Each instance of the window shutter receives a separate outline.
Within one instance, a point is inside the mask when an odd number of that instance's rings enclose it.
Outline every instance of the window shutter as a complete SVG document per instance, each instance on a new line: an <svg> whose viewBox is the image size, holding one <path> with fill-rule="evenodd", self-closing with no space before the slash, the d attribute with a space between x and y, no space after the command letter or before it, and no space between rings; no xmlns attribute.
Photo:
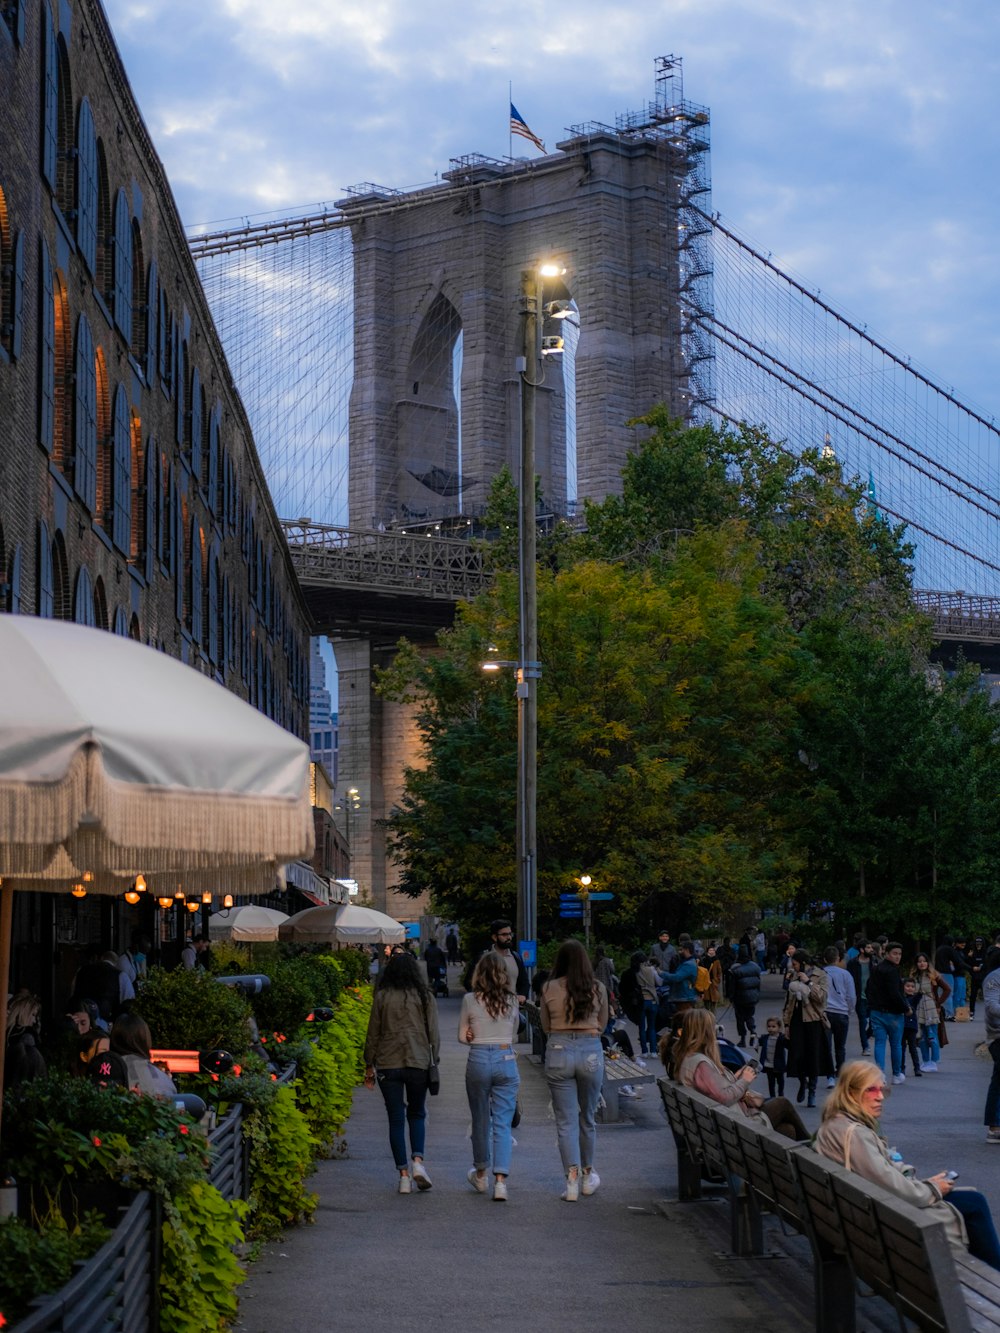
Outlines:
<svg viewBox="0 0 1000 1333"><path fill-rule="evenodd" d="M191 631L194 641L200 644L202 640L203 618L203 609L202 605L203 591L202 581L203 575L200 531L196 522L193 518L191 524L191 584L190 588L191 606Z"/></svg>
<svg viewBox="0 0 1000 1333"><path fill-rule="evenodd" d="M25 41L25 22L26 0L14 0L13 29L13 33L15 41L19 46L23 46Z"/></svg>
<svg viewBox="0 0 1000 1333"><path fill-rule="evenodd" d="M15 360L20 358L23 344L24 257L24 235L20 231L14 239L12 262L12 319L11 354Z"/></svg>
<svg viewBox="0 0 1000 1333"><path fill-rule="evenodd" d="M146 310L146 353L145 376L147 382L151 387L154 383L158 361L158 337L161 332L162 319L159 312L158 289L158 270L155 258L150 264L147 279Z"/></svg>
<svg viewBox="0 0 1000 1333"><path fill-rule="evenodd" d="M128 400L123 386L119 385L115 398L114 418L112 520L112 539L116 547L128 555L130 551L131 521L131 444Z"/></svg>
<svg viewBox="0 0 1000 1333"><path fill-rule="evenodd" d="M73 479L74 489L92 513L96 504L97 460L97 391L93 339L86 317L81 315L78 322L76 358L76 389Z"/></svg>
<svg viewBox="0 0 1000 1333"><path fill-rule="evenodd" d="M53 191L56 189L58 152L58 61L54 26L51 11L47 0L43 0L43 64L44 72L42 150L42 176Z"/></svg>
<svg viewBox="0 0 1000 1333"><path fill-rule="evenodd" d="M120 190L116 196L114 230L114 319L126 342L130 344L132 335L132 279L133 275L132 236L128 206L124 192Z"/></svg>
<svg viewBox="0 0 1000 1333"><path fill-rule="evenodd" d="M39 423L39 441L46 452L51 453L54 447L55 399L55 329L54 284L51 263L47 247L43 239L41 246L40 340L39 344L40 372Z"/></svg>
<svg viewBox="0 0 1000 1333"><path fill-rule="evenodd" d="M213 515L218 515L219 459L219 408L215 407L211 414L209 424L207 475L208 505Z"/></svg>
<svg viewBox="0 0 1000 1333"><path fill-rule="evenodd" d="M159 457L155 439L151 438L147 444L145 466L145 551L138 553L138 558L142 561L143 571L147 582L152 580L154 559L156 550L157 512L159 497L158 471Z"/></svg>
<svg viewBox="0 0 1000 1333"><path fill-rule="evenodd" d="M196 486L201 486L201 443L202 421L202 398L199 372L196 366L191 375L190 436L190 459Z"/></svg>
<svg viewBox="0 0 1000 1333"><path fill-rule="evenodd" d="M52 550L46 523L41 519L38 524L37 581L37 614L41 617L52 618L54 609Z"/></svg>
<svg viewBox="0 0 1000 1333"><path fill-rule="evenodd" d="M96 272L98 203L97 141L92 112L88 100L84 98L80 106L77 135L77 199L78 205L77 228L77 241L81 255L91 274Z"/></svg>

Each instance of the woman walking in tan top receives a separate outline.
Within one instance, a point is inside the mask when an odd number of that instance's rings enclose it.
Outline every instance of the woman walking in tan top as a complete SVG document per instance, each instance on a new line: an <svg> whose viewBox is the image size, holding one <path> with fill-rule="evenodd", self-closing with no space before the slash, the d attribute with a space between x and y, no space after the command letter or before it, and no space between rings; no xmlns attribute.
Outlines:
<svg viewBox="0 0 1000 1333"><path fill-rule="evenodd" d="M474 1165L467 1178L477 1192L486 1193L487 1171L491 1158L494 1172L493 1201L506 1201L512 1148L512 1125L520 1079L513 1042L518 1020L518 1006L504 961L492 950L479 959L472 980L472 990L463 997L458 1028L458 1040L470 1046L466 1072L466 1088L472 1119L472 1141Z"/></svg>
<svg viewBox="0 0 1000 1333"><path fill-rule="evenodd" d="M608 1020L608 998L606 988L595 979L586 950L580 942L570 939L560 947L550 976L542 992L540 1008L542 1027L547 1034L545 1067L557 1128L558 1145L567 1182L561 1196L565 1201L577 1201L580 1193L593 1195L600 1182L594 1163L596 1143L596 1112L603 1082L604 1060L600 1037Z"/></svg>
<svg viewBox="0 0 1000 1333"><path fill-rule="evenodd" d="M431 1188L432 1183L424 1165L426 1098L429 1080L429 1066L439 1059L439 1033L436 1006L421 976L416 959L404 952L389 957L374 994L364 1051L366 1088L373 1089L377 1081L386 1105L391 1149L399 1175L398 1189L402 1195L412 1192L406 1145L406 1132L408 1126L412 1159L412 1179L422 1191Z"/></svg>

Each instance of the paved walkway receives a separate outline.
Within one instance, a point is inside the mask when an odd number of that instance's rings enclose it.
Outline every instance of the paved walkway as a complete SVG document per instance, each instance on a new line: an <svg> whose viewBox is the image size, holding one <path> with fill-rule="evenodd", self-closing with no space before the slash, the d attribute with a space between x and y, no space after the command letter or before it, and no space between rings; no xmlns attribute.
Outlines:
<svg viewBox="0 0 1000 1333"><path fill-rule="evenodd" d="M465 1050L456 1040L459 999L438 1001L443 1037L441 1096L430 1100L426 1163L435 1185L431 1191L398 1196L380 1093L358 1089L347 1131L348 1157L322 1164L311 1182L321 1199L314 1225L295 1229L263 1251L241 1292L240 1328L245 1333L384 1328L464 1333L481 1328L529 1328L657 1333L677 1322L689 1333L720 1329L738 1318L777 1333L806 1327L801 1306L794 1310L760 1281L760 1262L723 1258L722 1204L659 1206L676 1195L673 1148L655 1085L644 1087L641 1101L626 1104L630 1122L599 1128L598 1163L603 1185L595 1195L571 1205L560 1200L561 1170L543 1073L520 1048L523 1118L518 1130L507 1205L474 1193L464 1178L472 1163L464 1079Z"/></svg>

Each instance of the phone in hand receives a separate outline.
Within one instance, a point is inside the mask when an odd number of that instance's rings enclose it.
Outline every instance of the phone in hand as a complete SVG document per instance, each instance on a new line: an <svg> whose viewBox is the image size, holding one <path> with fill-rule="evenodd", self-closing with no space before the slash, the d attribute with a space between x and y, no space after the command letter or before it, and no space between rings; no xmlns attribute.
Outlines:
<svg viewBox="0 0 1000 1333"><path fill-rule="evenodd" d="M745 1067L751 1069L755 1074L760 1072L761 1066L759 1061L755 1058L751 1057L745 1063Z"/></svg>
<svg viewBox="0 0 1000 1333"><path fill-rule="evenodd" d="M959 1177L959 1172L952 1170L944 1172L944 1178L950 1182L957 1180Z"/></svg>

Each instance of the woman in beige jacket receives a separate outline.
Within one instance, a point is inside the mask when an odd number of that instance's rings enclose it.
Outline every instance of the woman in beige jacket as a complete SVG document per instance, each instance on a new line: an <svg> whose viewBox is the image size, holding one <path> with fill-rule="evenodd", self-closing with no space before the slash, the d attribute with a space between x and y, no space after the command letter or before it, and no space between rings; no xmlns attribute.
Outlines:
<svg viewBox="0 0 1000 1333"><path fill-rule="evenodd" d="M787 978L787 997L782 1016L788 1042L787 1075L800 1080L796 1101L802 1103L808 1093L808 1107L814 1107L817 1082L820 1076L830 1077L834 1073L827 1036L826 1004L830 980L822 968L814 966L809 955L804 950L797 950L792 954Z"/></svg>
<svg viewBox="0 0 1000 1333"><path fill-rule="evenodd" d="M961 1253L968 1251L994 1268L1000 1269L1000 1246L987 1200L978 1190L955 1187L945 1171L924 1180L916 1179L913 1168L895 1160L879 1128L884 1096L884 1077L880 1067L859 1059L842 1065L835 1088L825 1102L821 1125L815 1140L816 1151L942 1221L950 1244Z"/></svg>

